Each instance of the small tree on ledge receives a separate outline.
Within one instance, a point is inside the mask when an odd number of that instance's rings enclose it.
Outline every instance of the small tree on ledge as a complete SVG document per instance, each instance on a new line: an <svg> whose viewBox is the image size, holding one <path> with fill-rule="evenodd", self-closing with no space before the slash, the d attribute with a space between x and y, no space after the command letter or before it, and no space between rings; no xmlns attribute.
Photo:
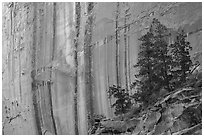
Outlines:
<svg viewBox="0 0 204 137"><path fill-rule="evenodd" d="M113 95L114 99L115 97L116 99L115 103L110 107L115 107L115 115L121 115L127 113L130 109L132 105L130 96L128 92L125 92L125 89L120 88L122 87L118 87L114 85L110 87L109 86L108 94L110 99Z"/></svg>

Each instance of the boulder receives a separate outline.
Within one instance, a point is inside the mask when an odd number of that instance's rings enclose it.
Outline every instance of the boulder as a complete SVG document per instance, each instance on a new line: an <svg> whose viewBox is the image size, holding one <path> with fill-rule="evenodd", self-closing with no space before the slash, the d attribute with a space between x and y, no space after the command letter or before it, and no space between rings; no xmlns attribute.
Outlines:
<svg viewBox="0 0 204 137"><path fill-rule="evenodd" d="M134 135L138 135L141 134L142 130L144 130L144 121L142 117L141 117L139 122L134 130L132 134Z"/></svg>
<svg viewBox="0 0 204 137"><path fill-rule="evenodd" d="M115 130L119 132L125 132L126 130L125 122L123 121L116 121L109 120L105 121L101 121L101 126L105 128L105 129L109 129L114 131Z"/></svg>
<svg viewBox="0 0 204 137"><path fill-rule="evenodd" d="M147 117L145 121L145 125L144 123L145 128L148 132L153 130L154 126L158 121L161 117L161 113L159 112L150 112Z"/></svg>

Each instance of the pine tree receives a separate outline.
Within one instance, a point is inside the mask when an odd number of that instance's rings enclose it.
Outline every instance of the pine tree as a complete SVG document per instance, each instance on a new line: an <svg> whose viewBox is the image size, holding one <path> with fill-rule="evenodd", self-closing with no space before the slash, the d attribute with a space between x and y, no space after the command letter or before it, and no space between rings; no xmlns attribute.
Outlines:
<svg viewBox="0 0 204 137"><path fill-rule="evenodd" d="M140 79L140 84L139 88L138 88L141 92L138 99L143 101L144 103L148 104L149 98L150 94L151 96L151 91L153 87L153 78L152 69L154 65L154 60L152 60L152 57L154 53L153 50L153 45L151 41L152 37L153 39L153 34L149 32L145 35L143 36L138 40L142 41L142 44L140 46L140 51L138 55L138 61L135 67L139 68L139 73L134 76L139 79Z"/></svg>
<svg viewBox="0 0 204 137"><path fill-rule="evenodd" d="M142 42L140 46L140 51L138 55L138 61L136 65L134 66L139 69L139 73L135 75L138 84L139 81L139 86L137 87L139 91L133 96L139 101L143 102L144 105L149 105L149 104L154 102L155 98L154 94L158 94L161 88L166 88L169 92L171 89L170 85L171 75L170 71L171 65L171 56L168 55L169 52L167 40L168 34L167 28L158 21L157 19L153 19L153 21L148 32L139 39Z"/></svg>
<svg viewBox="0 0 204 137"><path fill-rule="evenodd" d="M132 105L131 100L131 98L128 92L125 92L125 89L124 89L119 86L112 85L114 86L109 87L108 94L110 99L113 95L116 100L114 104L113 103L111 107L115 107L115 115L121 115L127 113L130 109Z"/></svg>
<svg viewBox="0 0 204 137"><path fill-rule="evenodd" d="M171 57L169 54L168 39L168 38L170 35L169 31L168 31L167 27L166 27L160 23L157 19L153 19L153 20L152 24L150 28L150 32L153 33L154 36L153 41L154 54L153 58L157 61L155 65L155 67L153 71L157 72L157 76L162 80L160 84L160 86L161 86L171 92L170 81L172 77L170 72L171 66Z"/></svg>
<svg viewBox="0 0 204 137"><path fill-rule="evenodd" d="M185 32L182 30L178 35L176 38L176 39L175 43L170 45L171 49L172 63L172 71L173 77L172 82L173 80L172 84L174 87L175 88L182 84L186 82L186 78L189 71L190 73L190 68L192 64L192 62L190 58L190 54L189 51L192 50L192 47L191 47L189 42L186 41L185 36Z"/></svg>

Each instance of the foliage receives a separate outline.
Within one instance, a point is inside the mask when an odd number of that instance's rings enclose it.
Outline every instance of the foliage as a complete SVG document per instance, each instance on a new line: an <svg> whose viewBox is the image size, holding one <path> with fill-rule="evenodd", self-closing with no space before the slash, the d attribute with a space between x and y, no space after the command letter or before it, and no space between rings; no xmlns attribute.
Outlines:
<svg viewBox="0 0 204 137"><path fill-rule="evenodd" d="M95 118L92 118L96 121L101 121L102 119L106 119L106 116L101 114L94 114L93 117Z"/></svg>
<svg viewBox="0 0 204 137"><path fill-rule="evenodd" d="M114 104L113 103L112 107L115 107L115 115L120 115L125 113L129 111L132 105L131 100L131 98L128 92L124 91L126 90L121 88L121 87L113 85L114 86L109 87L108 94L109 94L109 98L111 98L113 96L115 99L116 97L116 100Z"/></svg>
<svg viewBox="0 0 204 137"><path fill-rule="evenodd" d="M140 51L138 55L138 60L137 65L133 66L139 69L139 73L135 75L137 81L141 81L138 87L138 91L140 91L134 95L137 101L141 101L145 104L148 104L154 100L153 94L152 93L158 92L161 87L163 87L169 90L170 90L170 86L169 82L171 79L170 70L171 58L168 54L168 46L167 39L168 35L169 35L166 27L160 23L157 19L153 19L153 21L149 31L139 39L142 42L140 46Z"/></svg>
<svg viewBox="0 0 204 137"><path fill-rule="evenodd" d="M178 34L178 35L175 43L170 45L171 49L172 63L172 72L174 79L173 77L174 82L173 84L175 88L182 84L183 83L187 82L186 81L187 74L190 72L190 68L192 64L192 62L190 58L189 51L192 50L192 46L191 48L190 43L185 40L185 34L183 30Z"/></svg>
<svg viewBox="0 0 204 137"><path fill-rule="evenodd" d="M185 35L183 31L178 35L175 43L170 45L168 44L168 40L170 36L169 30L156 19L153 19L153 21L148 32L139 39L141 42L140 47L140 51L138 55L138 62L134 67L138 69L138 73L135 75L136 79L134 83L137 89L136 93L133 96L137 102L142 102L145 107L155 102L159 94L162 89L166 90L170 92L176 88L177 86L186 81L186 78L190 68L191 64L192 64L190 59L189 50L191 50L190 43L185 40Z"/></svg>

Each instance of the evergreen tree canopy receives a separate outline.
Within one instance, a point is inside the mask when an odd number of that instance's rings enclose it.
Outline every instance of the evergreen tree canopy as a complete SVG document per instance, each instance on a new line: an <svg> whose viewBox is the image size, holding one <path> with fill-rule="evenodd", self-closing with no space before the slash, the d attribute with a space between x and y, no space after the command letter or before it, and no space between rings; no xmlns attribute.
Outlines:
<svg viewBox="0 0 204 137"><path fill-rule="evenodd" d="M138 101L143 102L144 105L148 105L155 102L158 96L161 89L165 89L169 92L176 88L176 84L180 84L186 80L186 77L192 63L190 59L189 50L191 50L190 43L185 40L185 35L183 31L177 37L177 41L173 44L169 45L168 40L171 35L166 27L159 22L158 19L153 19L149 30L146 34L139 38L141 42L139 49L138 60L137 64L134 67L138 69L138 73L135 75L136 79L135 85L137 85L137 90L134 96L135 100Z"/></svg>
<svg viewBox="0 0 204 137"><path fill-rule="evenodd" d="M177 35L175 43L170 45L171 50L172 62L172 71L171 69L174 79L172 80L172 84L173 84L175 88L182 84L186 82L186 78L189 71L190 73L190 68L192 64L192 62L190 58L190 54L189 51L192 50L192 46L191 48L189 41L188 43L185 38L185 34L183 30Z"/></svg>
<svg viewBox="0 0 204 137"><path fill-rule="evenodd" d="M108 94L109 94L109 98L111 98L113 96L115 99L116 97L116 100L114 104L113 103L112 107L115 107L115 115L119 115L127 113L130 109L132 105L130 96L128 92L125 92L125 89L122 89L121 87L113 85L114 86L109 87Z"/></svg>

